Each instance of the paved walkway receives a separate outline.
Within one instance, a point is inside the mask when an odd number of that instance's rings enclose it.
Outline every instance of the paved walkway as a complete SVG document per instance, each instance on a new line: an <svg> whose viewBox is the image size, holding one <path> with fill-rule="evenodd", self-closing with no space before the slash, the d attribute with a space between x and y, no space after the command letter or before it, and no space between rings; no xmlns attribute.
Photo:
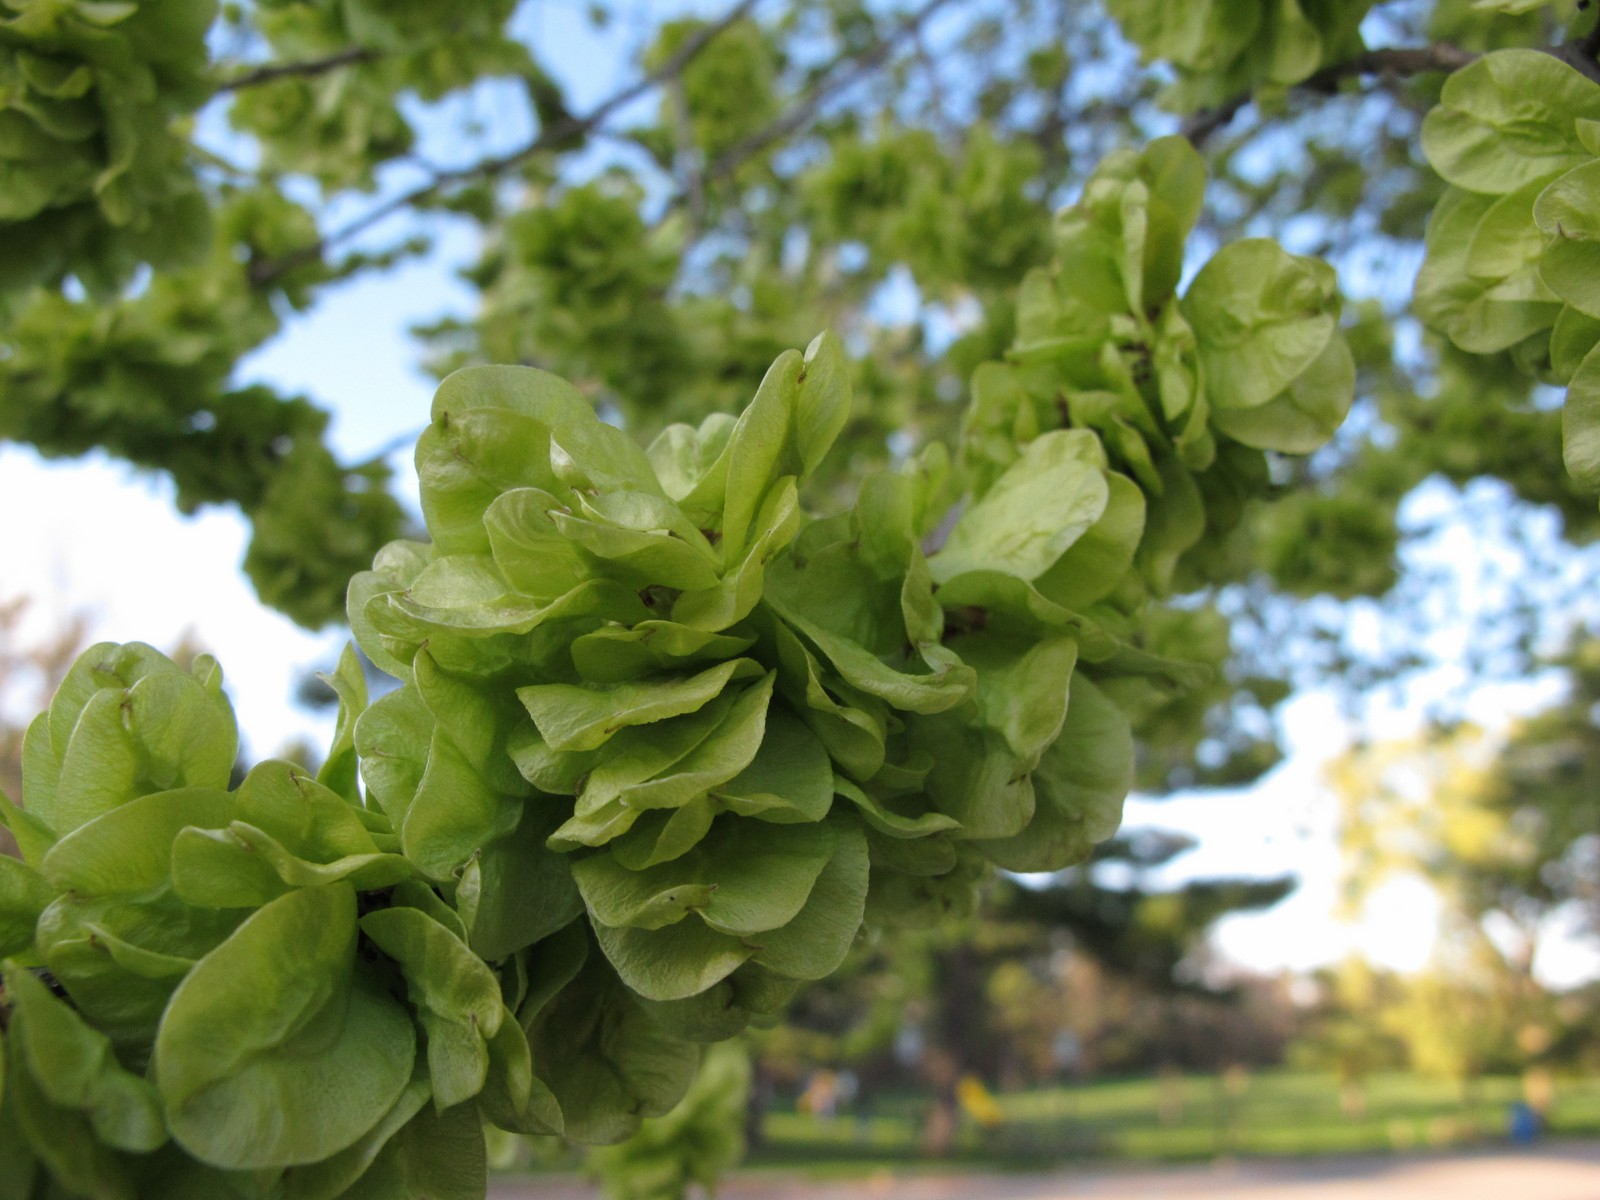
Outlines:
<svg viewBox="0 0 1600 1200"><path fill-rule="evenodd" d="M960 1175L898 1178L887 1173L846 1183L809 1181L801 1177L762 1173L738 1175L719 1192L719 1200L1146 1200L1181 1200L1191 1197L1213 1200L1600 1200L1600 1144L1578 1144L1523 1151L1481 1151L1444 1155L1235 1163L1201 1167L1005 1176ZM599 1189L564 1180L502 1182L491 1191L491 1200L597 1200Z"/></svg>

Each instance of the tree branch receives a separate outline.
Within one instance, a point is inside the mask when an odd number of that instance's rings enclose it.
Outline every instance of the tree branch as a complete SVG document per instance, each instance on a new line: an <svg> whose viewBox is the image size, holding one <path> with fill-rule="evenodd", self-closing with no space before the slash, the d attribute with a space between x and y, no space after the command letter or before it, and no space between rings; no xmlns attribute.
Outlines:
<svg viewBox="0 0 1600 1200"><path fill-rule="evenodd" d="M921 29L916 29L912 36L916 56L928 85L930 102L933 108L933 122L942 137L951 142L959 141L960 133L953 122L939 65L928 48Z"/></svg>
<svg viewBox="0 0 1600 1200"><path fill-rule="evenodd" d="M1553 54L1593 81L1600 82L1600 16L1588 34L1564 43L1552 50Z"/></svg>
<svg viewBox="0 0 1600 1200"><path fill-rule="evenodd" d="M347 66L372 61L378 57L377 51L364 47L351 47L322 59L267 64L220 83L216 89L217 94L239 91L286 78L313 77Z"/></svg>
<svg viewBox="0 0 1600 1200"><path fill-rule="evenodd" d="M452 186L466 182L493 178L545 151L555 149L598 128L617 111L664 82L678 76L717 36L753 11L759 0L740 0L723 17L697 31L655 69L610 96L581 117L568 117L545 126L533 140L517 150L466 167L436 174L430 180L379 205L297 252L252 266L251 280L258 287L272 282L291 270L319 258L329 247L342 243L392 216L436 196Z"/></svg>
<svg viewBox="0 0 1600 1200"><path fill-rule="evenodd" d="M1323 67L1303 81L1293 86L1293 90L1328 95L1335 94L1340 83L1348 79L1375 76L1391 79L1402 79L1421 74L1455 71L1469 64L1478 56L1448 43L1438 43L1426 46L1370 50L1345 61ZM1253 100L1253 93L1245 92L1217 106L1194 113L1183 125L1181 133L1197 147L1229 124L1241 109Z"/></svg>
<svg viewBox="0 0 1600 1200"><path fill-rule="evenodd" d="M881 65L902 41L916 36L929 18L950 0L928 0L883 37L862 50L840 58L829 69L831 75L818 80L804 97L777 119L746 137L720 155L707 166L703 178L708 182L725 178L761 151L809 125L823 106L833 97Z"/></svg>

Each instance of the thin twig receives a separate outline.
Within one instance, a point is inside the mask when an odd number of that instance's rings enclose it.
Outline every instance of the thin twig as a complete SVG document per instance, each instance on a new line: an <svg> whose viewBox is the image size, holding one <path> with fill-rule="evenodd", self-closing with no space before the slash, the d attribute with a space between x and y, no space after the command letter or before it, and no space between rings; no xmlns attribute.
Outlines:
<svg viewBox="0 0 1600 1200"><path fill-rule="evenodd" d="M1339 84L1348 79L1375 76L1398 79L1434 72L1453 72L1473 62L1477 55L1447 43L1438 43L1427 46L1370 50L1345 61L1325 66L1295 86L1295 90L1323 94L1335 94ZM1192 144L1199 146L1211 136L1227 126L1254 96L1247 91L1219 105L1196 113L1185 122L1181 132Z"/></svg>
<svg viewBox="0 0 1600 1200"><path fill-rule="evenodd" d="M934 109L933 121L942 136L951 141L958 141L961 133L955 126L947 101L942 75L938 64L929 49L923 36L923 32L920 28L913 31L912 35L916 56L928 84L930 101Z"/></svg>
<svg viewBox="0 0 1600 1200"><path fill-rule="evenodd" d="M829 69L838 73L815 82L809 93L773 122L749 135L725 151L707 166L704 175L707 182L725 178L762 150L809 125L823 106L836 95L881 65L900 42L915 35L931 16L950 0L927 0L922 7L898 24L889 34L860 51L837 60Z"/></svg>
<svg viewBox="0 0 1600 1200"><path fill-rule="evenodd" d="M377 52L367 47L351 47L322 59L267 64L220 83L216 90L218 94L242 90L286 78L314 77L342 67L368 62L378 57Z"/></svg>
<svg viewBox="0 0 1600 1200"><path fill-rule="evenodd" d="M266 285L294 268L317 259L331 246L346 241L388 218L433 197L456 184L498 176L538 154L590 133L617 111L664 82L677 76L701 51L730 26L747 16L760 0L740 0L723 17L697 31L655 69L610 96L581 117L568 117L545 126L532 141L512 152L481 161L473 166L435 174L430 180L379 205L304 248L276 260L265 261L252 268L252 283Z"/></svg>
<svg viewBox="0 0 1600 1200"><path fill-rule="evenodd" d="M1246 93L1234 97L1220 105L1198 111L1184 121L1180 131L1187 140L1198 149L1214 134L1229 125L1237 114L1253 97L1253 93Z"/></svg>

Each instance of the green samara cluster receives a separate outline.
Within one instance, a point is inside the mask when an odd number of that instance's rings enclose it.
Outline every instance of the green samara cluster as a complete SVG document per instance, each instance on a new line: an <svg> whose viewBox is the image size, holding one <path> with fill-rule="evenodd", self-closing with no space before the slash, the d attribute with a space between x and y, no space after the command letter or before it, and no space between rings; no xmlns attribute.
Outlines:
<svg viewBox="0 0 1600 1200"><path fill-rule="evenodd" d="M622 1143L597 1148L588 1155L589 1169L599 1175L608 1200L682 1200L697 1185L712 1197L723 1174L737 1164L743 1153L752 1070L749 1054L737 1039L709 1047L697 1077L681 1102L666 1116L646 1120L639 1132Z"/></svg>
<svg viewBox="0 0 1600 1200"><path fill-rule="evenodd" d="M1112 486L1094 435L1066 429L1038 438L952 526L939 553L924 554L941 458L869 482L855 511L821 521L802 516L796 493L849 414L844 365L834 341L780 357L743 416L670 429L646 452L599 418L571 386L534 369L472 368L445 381L417 456L432 544L394 543L351 588L352 624L365 651L403 684L369 706L353 653L332 680L343 701L336 742L317 778L285 762L262 763L229 789L237 736L214 662L184 671L143 645L93 647L27 735L24 807L5 809L26 861L2 860L8 1025L0 1174L24 1195L294 1197L481 1196L484 1127L613 1142L673 1107L693 1079L703 1043L723 1039L837 966L867 919L922 921L969 902L983 859L1032 870L1073 863L1115 827L1133 764L1127 721L1073 665L1089 618L1059 614L1029 581L1077 562L1091 592L1111 586L1138 533L1107 513Z"/></svg>
<svg viewBox="0 0 1600 1200"><path fill-rule="evenodd" d="M560 859L599 948L625 985L684 1028L722 1035L838 966L869 909L882 920L925 921L968 901L981 858L1030 870L1070 864L1114 827L1131 764L1131 743L1089 680L1070 683L1088 618L1035 590L1031 582L1054 568L1085 604L1116 586L1137 541L1093 433L1064 429L1035 441L954 524L935 555L922 542L943 515L941 454L867 480L855 510L822 520L802 516L797 494L848 417L847 371L836 343L824 338L777 360L745 413L667 429L646 452L601 420L571 386L535 370L472 368L445 381L417 456L431 545L395 544L351 587L351 625L374 662L409 682L364 715L355 732L372 794L389 812L408 855L439 881L488 869L503 842L530 839ZM1110 731L1104 748L1040 764L1066 728L1066 744ZM506 925L516 918L485 908L476 919ZM1085 697L1067 717L1069 687ZM1108 634L1096 655L1115 656Z"/></svg>
<svg viewBox="0 0 1600 1200"><path fill-rule="evenodd" d="M215 662L202 655L187 672L147 646L103 644L85 651L24 741L26 810L3 806L25 861L0 857L0 932L7 1015L0 1123L0 1195L7 1197L190 1197L482 1196L485 1174L481 1118L463 1099L559 1124L559 1112L530 1074L528 1044L506 1012L514 988L466 947L457 917L402 855L385 817L358 802L349 726L366 695L356 659L347 654L336 682L344 701L337 741L319 779L286 762L263 762L229 790L238 738Z"/></svg>
<svg viewBox="0 0 1600 1200"><path fill-rule="evenodd" d="M115 289L143 261L161 270L204 250L207 206L195 184L186 140L173 123L193 112L211 93L205 37L216 14L216 0L162 0L161 4L91 0L0 0L0 257L0 296L73 273L89 289Z"/></svg>
<svg viewBox="0 0 1600 1200"><path fill-rule="evenodd" d="M1451 76L1423 125L1423 148L1431 165L1450 185L1430 219L1426 237L1427 254L1416 282L1415 311L1422 320L1462 350L1479 355L1509 355L1523 369L1567 391L1563 423L1566 463L1575 480L1592 489L1600 489L1600 85L1551 54L1514 48L1488 54Z"/></svg>
<svg viewBox="0 0 1600 1200"><path fill-rule="evenodd" d="M1108 156L1090 177L1079 202L1056 216L1054 263L1025 277L1017 305L1017 334L1007 361L978 368L963 429L963 464L979 486L1012 463L1042 432L1066 426L1096 433L1114 471L1115 504L1135 531L1137 571L1116 580L1118 608L1138 616L1143 600L1204 578L1219 539L1236 525L1247 501L1268 491L1267 452L1307 454L1327 441L1349 410L1355 382L1355 363L1339 324L1340 302L1334 270L1321 260L1289 254L1271 239L1246 239L1226 245L1201 267L1180 296L1185 246L1200 214L1207 172L1197 152L1182 138L1172 137ZM1140 531L1141 503L1149 509Z"/></svg>
<svg viewBox="0 0 1600 1200"><path fill-rule="evenodd" d="M1192 702L1227 645L1205 613L1160 607L1178 561L1254 478L1236 463L1314 446L1349 404L1349 374L1326 270L1257 241L1223 250L1177 299L1182 250L1204 182L1189 150L1171 141L1109 161L1058 224L1058 264L1025 285L1013 362L983 369L957 461L938 446L865 480L848 512L813 516L800 495L851 415L846 361L830 336L778 357L743 413L668 428L644 450L562 379L531 368L469 367L442 383L416 453L428 542L392 542L349 588L349 619L360 649L399 684L371 703L354 650L330 679L342 702L334 744L320 772L269 761L234 779L235 725L211 660L184 671L143 645L93 647L27 735L23 807L3 806L24 860L0 859L0 955L8 956L0 1197L481 1198L486 1128L614 1143L675 1106L693 1081L704 1047L778 1013L799 986L832 972L864 931L966 911L989 870L1055 871L1080 861L1116 828L1134 772L1134 727L1192 724Z"/></svg>
<svg viewBox="0 0 1600 1200"><path fill-rule="evenodd" d="M1303 82L1323 66L1349 59L1364 49L1359 26L1375 0L1107 0L1107 9L1147 59L1171 62L1178 76L1163 98L1180 112L1229 103L1262 87L1284 87Z"/></svg>
<svg viewBox="0 0 1600 1200"><path fill-rule="evenodd" d="M339 69L322 72L287 72L238 91L227 117L237 130L260 140L263 165L273 171L307 174L328 190L350 187L373 188L377 164L410 152L416 135L399 102L406 92L431 102L486 75L518 76L536 88L543 80L527 49L509 36L505 28L516 6L514 0L455 0L447 5L428 0L257 0L249 14L251 32L265 41L275 62L317 62L346 56Z"/></svg>

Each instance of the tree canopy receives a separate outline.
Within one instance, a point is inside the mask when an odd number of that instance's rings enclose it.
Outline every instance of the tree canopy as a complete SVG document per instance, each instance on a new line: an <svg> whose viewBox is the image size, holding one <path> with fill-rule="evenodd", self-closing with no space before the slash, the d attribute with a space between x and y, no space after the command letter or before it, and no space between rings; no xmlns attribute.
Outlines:
<svg viewBox="0 0 1600 1200"><path fill-rule="evenodd" d="M21 805L0 805L23 857L0 859L0 952L8 956L0 1173L46 1195L309 1197L483 1194L484 1127L615 1142L686 1094L702 1053L838 968L859 935L967 912L986 873L1065 870L1114 834L1129 787L1248 777L1272 761L1270 709L1290 683L1364 653L1310 596L1404 603L1399 505L1424 479L1493 480L1523 502L1556 506L1567 539L1591 537L1600 467L1600 23L1571 3L1182 0L741 3L641 32L634 80L584 107L514 3L1 1L0 434L58 456L99 448L172 476L180 505L236 503L254 526L246 565L263 599L312 627L340 618L393 689L373 700L353 649L331 678L341 716L319 770L269 760L234 776L237 730L213 659L180 666L141 643L91 647L24 739ZM416 447L420 520L393 499L386 462L343 463L327 445L328 402L237 383L239 360L345 281L411 256L463 221L480 245L463 274L481 305L417 331L443 381ZM1122 948L1169 971L1181 929L1276 890L1264 885L1166 897L1100 892L1018 896L1041 919L1117 928L1142 911L1151 936ZM1565 598L1527 579L1520 625L1482 648L1483 669L1524 666ZM474 133L468 96L517 113L527 135L507 146Z"/></svg>

